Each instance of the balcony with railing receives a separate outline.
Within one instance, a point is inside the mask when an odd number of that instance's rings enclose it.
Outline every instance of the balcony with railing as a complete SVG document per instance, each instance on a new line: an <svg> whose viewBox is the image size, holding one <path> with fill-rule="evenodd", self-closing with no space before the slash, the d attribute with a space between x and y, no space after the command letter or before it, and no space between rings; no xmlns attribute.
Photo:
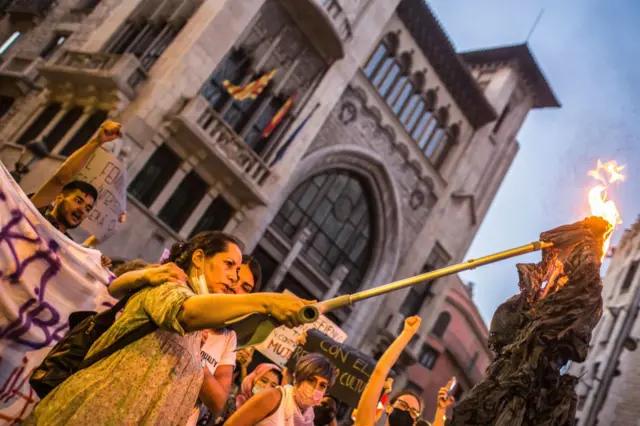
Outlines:
<svg viewBox="0 0 640 426"><path fill-rule="evenodd" d="M93 86L100 90L108 91L117 90L121 92L130 100L134 99L138 87L146 78L146 73L139 61L133 54L114 54L99 52L86 52L66 50L54 61L45 63L40 69L41 75L45 77L51 86L61 85L65 86L70 85L81 89L88 86Z"/></svg>
<svg viewBox="0 0 640 426"><path fill-rule="evenodd" d="M339 59L344 56L344 44L352 38L352 27L344 8L345 0L280 0L301 29L321 53L330 61Z"/></svg>
<svg viewBox="0 0 640 426"><path fill-rule="evenodd" d="M170 120L169 129L181 143L188 144L196 151L201 151L203 147L207 150L207 160L211 166L209 170L215 177L230 186L229 190L244 202L250 205L265 204L267 199L263 193L263 187L270 176L269 166L262 159L223 119L218 112L213 109L204 97L198 95L191 99L184 100Z"/></svg>
<svg viewBox="0 0 640 426"><path fill-rule="evenodd" d="M9 58L0 65L0 94L16 98L24 95L34 88L37 88L36 81L39 75L38 68L42 62L41 58L24 57L16 55Z"/></svg>

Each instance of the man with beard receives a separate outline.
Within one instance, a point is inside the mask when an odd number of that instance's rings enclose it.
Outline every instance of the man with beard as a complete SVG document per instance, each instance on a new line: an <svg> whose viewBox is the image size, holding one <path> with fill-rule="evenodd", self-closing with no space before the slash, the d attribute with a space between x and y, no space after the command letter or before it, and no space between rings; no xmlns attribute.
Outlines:
<svg viewBox="0 0 640 426"><path fill-rule="evenodd" d="M121 137L121 124L107 120L100 127L95 137L82 147L73 153L47 181L34 193L29 195L30 200L45 218L62 233L71 238L67 231L76 228L90 213L98 197L98 192L94 186L85 182L72 179L87 163L94 152L106 143ZM111 262L103 255L103 265L108 268Z"/></svg>

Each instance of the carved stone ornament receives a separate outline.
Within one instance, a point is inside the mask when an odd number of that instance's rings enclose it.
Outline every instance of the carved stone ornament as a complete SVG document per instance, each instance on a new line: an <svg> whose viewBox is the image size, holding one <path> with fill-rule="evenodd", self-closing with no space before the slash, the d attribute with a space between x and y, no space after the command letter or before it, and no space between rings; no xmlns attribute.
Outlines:
<svg viewBox="0 0 640 426"><path fill-rule="evenodd" d="M340 110L339 117L340 121L344 124L347 125L356 120L357 116L357 108L353 103L349 102L344 102Z"/></svg>
<svg viewBox="0 0 640 426"><path fill-rule="evenodd" d="M415 189L412 193L409 202L410 207L414 210L416 210L424 204L425 200L425 196L423 192L417 189Z"/></svg>

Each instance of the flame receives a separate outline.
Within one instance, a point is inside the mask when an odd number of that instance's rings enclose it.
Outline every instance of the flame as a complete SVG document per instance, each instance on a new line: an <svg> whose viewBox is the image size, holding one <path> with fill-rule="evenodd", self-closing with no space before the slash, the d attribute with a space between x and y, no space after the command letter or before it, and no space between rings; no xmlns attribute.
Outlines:
<svg viewBox="0 0 640 426"><path fill-rule="evenodd" d="M602 183L597 185L589 190L588 199L592 216L600 216L612 225L611 231L606 235L603 246L603 257L608 251L612 234L616 227L622 223L619 213L615 204L612 200L607 200L607 192L608 184L624 181L624 177L620 172L626 167L623 165L618 165L615 160L603 164L598 158L597 163L597 168L588 172L588 175Z"/></svg>

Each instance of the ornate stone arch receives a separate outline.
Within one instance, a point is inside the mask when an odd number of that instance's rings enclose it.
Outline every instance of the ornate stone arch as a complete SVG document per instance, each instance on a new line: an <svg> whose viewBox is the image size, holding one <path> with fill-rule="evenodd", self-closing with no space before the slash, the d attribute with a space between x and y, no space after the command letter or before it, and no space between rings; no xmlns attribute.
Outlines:
<svg viewBox="0 0 640 426"><path fill-rule="evenodd" d="M402 221L399 195L394 181L383 160L375 154L363 148L349 145L337 145L320 149L309 154L301 160L283 193L288 197L300 185L309 179L319 174L334 171L346 171L358 175L367 186L371 196L372 222L374 230L372 241L372 248L367 271L363 279L361 290L389 282L393 277L397 268L400 254L402 230Z"/></svg>

